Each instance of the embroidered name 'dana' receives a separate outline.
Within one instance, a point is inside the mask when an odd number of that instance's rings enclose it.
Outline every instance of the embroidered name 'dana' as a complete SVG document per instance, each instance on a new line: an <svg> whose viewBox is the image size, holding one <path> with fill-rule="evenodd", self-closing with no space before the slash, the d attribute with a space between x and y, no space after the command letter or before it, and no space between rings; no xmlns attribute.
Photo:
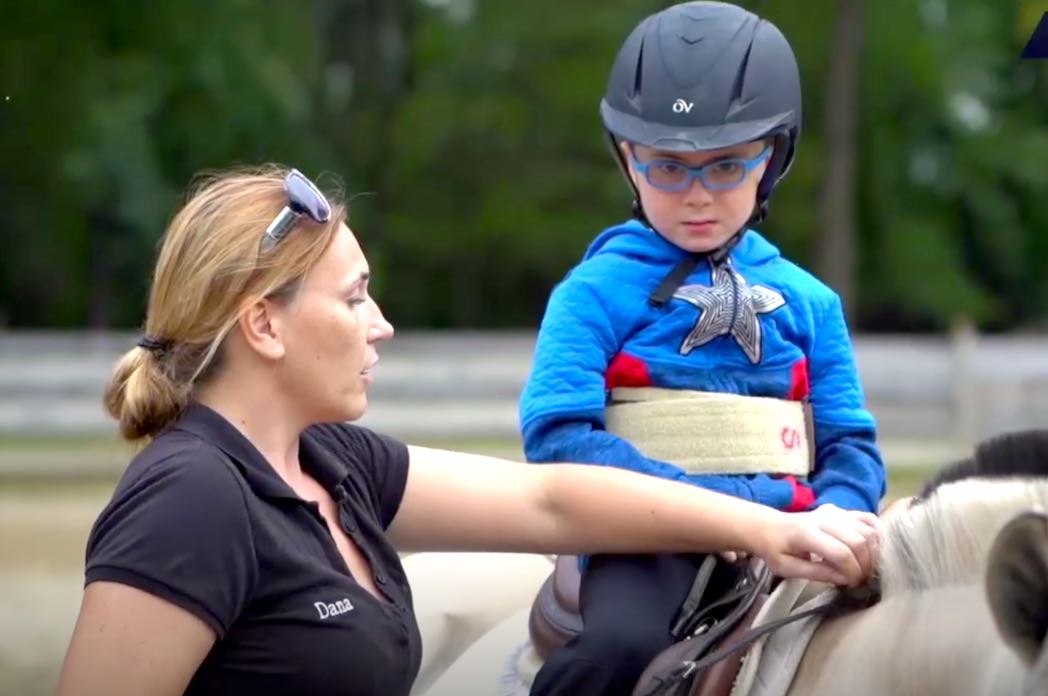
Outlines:
<svg viewBox="0 0 1048 696"><path fill-rule="evenodd" d="M332 603L327 603L318 601L313 603L321 620L347 613L353 610L353 606L348 598L344 598Z"/></svg>

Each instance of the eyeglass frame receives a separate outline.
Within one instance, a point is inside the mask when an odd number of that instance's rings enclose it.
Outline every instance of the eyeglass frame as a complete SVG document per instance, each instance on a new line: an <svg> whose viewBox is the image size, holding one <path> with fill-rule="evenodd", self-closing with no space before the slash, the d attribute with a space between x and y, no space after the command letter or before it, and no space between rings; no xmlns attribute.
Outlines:
<svg viewBox="0 0 1048 696"><path fill-rule="evenodd" d="M751 171L770 158L774 148L769 145L751 159L737 157L720 159L697 166L689 166L678 160L663 158L657 158L645 163L638 160L632 147L628 148L634 169L639 173L643 174L647 182L654 187L664 192L677 193L689 190L697 178L708 191L725 191L734 189L741 185ZM654 182L651 177L650 172L651 166L671 164L685 170L689 175L677 186L670 186ZM712 168L726 163L733 163L742 165L743 169L737 182L727 184L717 184L707 181L708 171Z"/></svg>
<svg viewBox="0 0 1048 696"><path fill-rule="evenodd" d="M331 207L326 197L312 181L296 169L291 169L285 177L284 187L288 197L288 203L268 226L259 243L259 253L268 252L287 236L304 214L317 224L327 223L331 216Z"/></svg>

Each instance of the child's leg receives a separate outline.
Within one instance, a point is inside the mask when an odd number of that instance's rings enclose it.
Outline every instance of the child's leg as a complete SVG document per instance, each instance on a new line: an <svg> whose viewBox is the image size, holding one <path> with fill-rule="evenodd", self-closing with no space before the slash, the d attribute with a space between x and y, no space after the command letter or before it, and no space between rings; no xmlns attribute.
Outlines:
<svg viewBox="0 0 1048 696"><path fill-rule="evenodd" d="M629 696L642 672L658 653L672 644L671 625L693 584L701 557L692 555L599 555L590 558L582 579L580 602L584 626L582 634L554 653L538 673L531 691L532 696L587 696L592 693L607 696Z"/></svg>

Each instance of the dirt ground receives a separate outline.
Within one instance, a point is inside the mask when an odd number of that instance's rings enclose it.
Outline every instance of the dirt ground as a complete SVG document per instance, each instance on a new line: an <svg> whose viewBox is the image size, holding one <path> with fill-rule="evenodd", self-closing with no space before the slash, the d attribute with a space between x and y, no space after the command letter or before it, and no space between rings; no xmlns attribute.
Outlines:
<svg viewBox="0 0 1048 696"><path fill-rule="evenodd" d="M111 484L92 483L57 487L29 486L0 486L0 599L0 696L34 696L54 693L58 669L77 614L81 594L84 545L91 523L108 498Z"/></svg>

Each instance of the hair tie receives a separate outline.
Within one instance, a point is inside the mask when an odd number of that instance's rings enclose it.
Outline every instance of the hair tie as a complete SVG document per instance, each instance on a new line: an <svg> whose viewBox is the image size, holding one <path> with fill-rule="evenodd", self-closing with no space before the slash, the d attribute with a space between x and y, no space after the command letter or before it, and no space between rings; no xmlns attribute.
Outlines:
<svg viewBox="0 0 1048 696"><path fill-rule="evenodd" d="M144 334L137 342L137 346L155 354L166 351L171 345L172 341L168 339L163 339Z"/></svg>

